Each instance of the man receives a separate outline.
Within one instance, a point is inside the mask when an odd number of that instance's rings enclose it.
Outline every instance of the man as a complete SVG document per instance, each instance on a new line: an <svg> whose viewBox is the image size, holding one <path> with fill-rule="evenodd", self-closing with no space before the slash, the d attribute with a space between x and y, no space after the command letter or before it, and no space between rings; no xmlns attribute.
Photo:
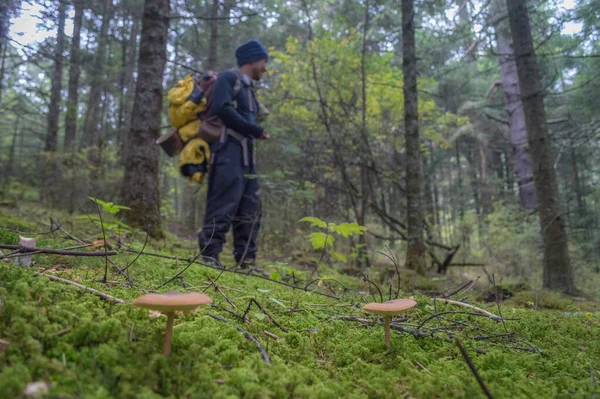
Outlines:
<svg viewBox="0 0 600 399"><path fill-rule="evenodd" d="M247 175L256 175L253 140L264 140L269 138L268 133L256 122L260 106L255 95L253 82L262 79L269 56L264 46L258 40L252 40L237 48L235 53L239 69L221 72L214 84L211 111L221 119L227 128L220 141L211 146L212 157L208 188L206 212L203 230L199 234L199 244L204 261L219 265L218 257L225 241L225 235L233 224L234 254L236 262L244 269L249 267L254 268L257 250L257 237L260 226L261 212L258 180ZM234 90L238 86L239 91L234 99Z"/></svg>

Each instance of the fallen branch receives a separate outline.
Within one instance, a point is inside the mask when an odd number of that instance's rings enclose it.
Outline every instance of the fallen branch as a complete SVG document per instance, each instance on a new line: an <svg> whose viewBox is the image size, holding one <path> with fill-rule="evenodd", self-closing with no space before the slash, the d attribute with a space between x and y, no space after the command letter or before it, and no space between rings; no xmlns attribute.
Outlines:
<svg viewBox="0 0 600 399"><path fill-rule="evenodd" d="M455 337L454 339L456 344L459 348L466 362L480 386L484 393L488 399L493 399L493 397L487 388L474 365L465 348L459 338Z"/></svg>
<svg viewBox="0 0 600 399"><path fill-rule="evenodd" d="M209 313L206 314L212 318L230 325L234 326L239 332L243 333L245 337L255 343L255 344L261 353L264 360L266 364L271 364L270 358L264 348L258 340L248 332L224 318L220 316Z"/></svg>
<svg viewBox="0 0 600 399"><path fill-rule="evenodd" d="M74 286L83 290L86 290L101 297L102 298L109 301L121 304L126 304L126 302L118 298L116 298L110 295L89 287L87 287L81 284L55 276L50 275L43 273L36 273L35 276L42 276L46 277L51 280Z"/></svg>
<svg viewBox="0 0 600 399"><path fill-rule="evenodd" d="M444 298L431 298L431 300L435 300L463 307L468 308L485 315L490 317L493 318L500 320L501 318L490 312L472 305L461 302L448 299Z"/></svg>
<svg viewBox="0 0 600 399"><path fill-rule="evenodd" d="M102 251L98 251L88 252L81 251L65 250L45 248L30 248L20 245L16 245L0 244L0 248L5 249L17 250L23 253L37 252L41 253L50 254L70 256L99 256L114 255L118 255L118 252L114 250L106 252Z"/></svg>

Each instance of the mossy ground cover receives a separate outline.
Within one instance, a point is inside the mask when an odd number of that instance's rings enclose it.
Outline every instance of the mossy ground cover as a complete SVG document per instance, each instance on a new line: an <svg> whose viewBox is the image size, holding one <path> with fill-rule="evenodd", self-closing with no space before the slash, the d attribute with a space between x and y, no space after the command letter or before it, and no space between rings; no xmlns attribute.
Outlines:
<svg viewBox="0 0 600 399"><path fill-rule="evenodd" d="M371 297L354 293L366 285L361 280L345 276L334 276L350 290L345 293L337 291L341 301L297 290L254 277L224 272L217 282L238 309L233 309L222 295L210 288L207 292L214 300L215 307L206 306L176 319L171 354L166 358L160 355L166 318L151 318L148 311L110 302L85 291L35 275L40 269L99 290L129 302L142 293L141 287L155 289L186 266L188 262L141 256L128 270L137 287L129 287L109 263L109 283L99 282L104 273L104 258L79 258L51 255L36 255L36 267L28 270L0 261L0 338L10 343L0 354L0 398L20 398L27 384L38 380L52 383L48 397L73 398L150 398L154 397L225 398L471 398L482 397L481 390L455 344L443 329L436 334L440 339L392 333L392 352L386 352L381 323L372 326L343 319L349 316L377 321L359 310ZM506 333L502 323L466 314L450 314L428 321L427 328L464 322L463 328L449 330L460 336L481 376L495 398L588 398L600 392L600 319L595 302L588 302L583 310L574 301L539 292L536 311L530 305L536 298L525 293L501 305L507 328L517 341L500 338L477 340L478 336ZM433 302L426 296L414 293L418 306L408 313L407 328L415 328L435 312L468 310ZM26 218L15 210L0 209L2 228L41 229L35 223L46 215L40 210ZM220 271L193 264L183 275L188 290L203 290L209 279L219 277ZM206 313L218 315L245 329L262 343L273 363L267 366L255 344L231 326L211 318ZM44 235L37 246L64 248L75 244L60 234ZM282 327L277 327L256 307L251 307L246 324L224 309L242 314L253 297ZM84 221L69 225L73 234L91 241L100 233ZM152 244L145 249L189 257L189 250L176 249L167 241ZM157 291L185 291L179 278ZM112 260L123 267L136 257L122 252ZM2 229L0 239L2 243L14 242L15 234ZM496 304L477 303L481 307L497 314ZM307 278L308 272L297 271L293 278ZM537 348L534 353L513 347L517 346ZM265 330L280 337L276 340L265 335Z"/></svg>

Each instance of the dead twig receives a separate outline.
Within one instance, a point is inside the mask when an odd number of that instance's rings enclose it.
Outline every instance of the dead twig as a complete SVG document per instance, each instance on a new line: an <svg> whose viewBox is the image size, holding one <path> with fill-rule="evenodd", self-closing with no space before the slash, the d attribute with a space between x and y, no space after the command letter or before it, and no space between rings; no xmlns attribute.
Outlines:
<svg viewBox="0 0 600 399"><path fill-rule="evenodd" d="M25 247L20 245L16 245L0 244L0 248L7 249L16 250L23 253L37 252L47 254L61 255L70 256L107 256L118 255L118 252L114 250L108 251L107 252L101 251L86 252L82 251L65 250L45 248L33 248Z"/></svg>
<svg viewBox="0 0 600 399"><path fill-rule="evenodd" d="M95 202L97 209L100 221L100 224L102 229L104 248L105 254L108 249L103 221L101 211L97 202ZM103 280L101 281L105 283L107 280L108 266L108 257L109 256L105 255L105 270Z"/></svg>
<svg viewBox="0 0 600 399"><path fill-rule="evenodd" d="M233 326L240 332L244 334L244 336L255 344L261 353L264 360L266 364L271 364L271 361L267 353L264 348L258 340L248 332L224 318L220 316L209 313L207 315L212 318L225 323Z"/></svg>
<svg viewBox="0 0 600 399"><path fill-rule="evenodd" d="M271 338L275 340L278 340L280 337L266 330L263 330L264 334Z"/></svg>
<svg viewBox="0 0 600 399"><path fill-rule="evenodd" d="M71 331L72 329L72 327L69 327L62 329L53 334L52 333L52 337L55 337L63 335Z"/></svg>
<svg viewBox="0 0 600 399"><path fill-rule="evenodd" d="M464 312L446 311L448 312L443 312L435 314L429 317L422 322L421 323L418 327L419 329L421 328L430 321L439 317L446 314L461 314L482 317L487 317L495 321L499 321L501 320L497 316L493 316L493 317L483 314L476 312Z"/></svg>
<svg viewBox="0 0 600 399"><path fill-rule="evenodd" d="M488 399L493 399L493 397L487 388L474 365L465 348L462 343L458 337L454 337L454 340L466 362L480 386L484 393Z"/></svg>
<svg viewBox="0 0 600 399"><path fill-rule="evenodd" d="M184 273L191 264L199 264L199 265L217 270L221 272L228 272L262 279L281 285L294 289L327 297L336 300L340 300L341 298L329 294L316 291L309 291L300 286L296 286L282 281L275 280L259 274L249 274L245 271L231 270L217 267L204 263L196 261L200 255L196 255L193 259L188 259L189 265L174 277L157 288L158 289L179 277L180 275ZM165 259L177 260L177 257L153 253L143 252L142 255L158 257ZM137 254L141 252L128 249L124 249L124 252L133 253Z"/></svg>
<svg viewBox="0 0 600 399"><path fill-rule="evenodd" d="M51 223L51 224L56 226L58 230L60 230L64 234L70 239L78 242L82 244L87 244L86 242L74 236L67 231L56 221L51 218L50 217Z"/></svg>
<svg viewBox="0 0 600 399"><path fill-rule="evenodd" d="M510 333L501 334L497 334L485 336L478 336L474 338L474 340L479 341L492 339L497 338L507 338L511 337L516 333L512 332L508 332Z"/></svg>
<svg viewBox="0 0 600 399"><path fill-rule="evenodd" d="M374 283L370 280L366 274L363 274L363 281L364 281L375 287L379 293L381 301L382 302L384 301L382 293L379 287ZM373 297L376 303L376 299L373 294Z"/></svg>
<svg viewBox="0 0 600 399"><path fill-rule="evenodd" d="M55 281L70 285L92 293L97 295L106 300L117 303L122 304L126 304L126 302L118 298L116 298L110 295L89 287L87 287L81 284L55 276L50 275L43 273L36 273L35 276L43 276L53 281Z"/></svg>
<svg viewBox="0 0 600 399"><path fill-rule="evenodd" d="M475 306L461 302L448 299L444 298L437 298L437 301L445 302L451 304L471 309L482 314L487 316L491 318L494 318L499 320L502 318L490 312ZM434 300L433 297L432 300Z"/></svg>
<svg viewBox="0 0 600 399"><path fill-rule="evenodd" d="M237 307L225 294L221 289L219 285L215 283L215 281L209 276L206 277L211 281L211 282L215 289L215 291L219 292L232 307L232 308L237 309Z"/></svg>
<svg viewBox="0 0 600 399"><path fill-rule="evenodd" d="M266 312L260 303L253 298L251 298L245 311L242 317L242 318L246 323L247 321L247 315L249 312L252 304L254 303L264 315L268 317L269 321L271 322L283 331L288 333L287 329L283 328L270 314Z"/></svg>
<svg viewBox="0 0 600 399"><path fill-rule="evenodd" d="M499 301L497 288L495 280L495 274L492 274L492 279L494 287L495 298L499 314L502 319L502 322L506 333L508 333L508 329L504 320L502 317L502 314L500 305Z"/></svg>
<svg viewBox="0 0 600 399"><path fill-rule="evenodd" d="M470 289L476 284L480 277L478 275L477 279L473 280L470 281L453 290L450 291L441 296L443 297L441 298L448 298L461 292L466 291Z"/></svg>

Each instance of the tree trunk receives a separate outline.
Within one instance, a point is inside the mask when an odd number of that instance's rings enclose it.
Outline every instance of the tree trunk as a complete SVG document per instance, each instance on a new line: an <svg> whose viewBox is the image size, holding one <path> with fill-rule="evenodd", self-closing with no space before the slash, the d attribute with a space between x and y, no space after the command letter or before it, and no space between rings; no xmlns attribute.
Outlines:
<svg viewBox="0 0 600 399"><path fill-rule="evenodd" d="M534 179L537 196L540 203L539 209L541 232L543 238L544 252L543 285L547 289L564 291L571 294L576 292L568 250L568 245L564 219L559 207L559 196L556 173L553 164L553 158L549 141L548 129L539 74L533 44L527 7L524 0L507 0L510 24L516 57L517 67L527 130L534 168Z"/></svg>
<svg viewBox="0 0 600 399"><path fill-rule="evenodd" d="M539 205L533 180L533 167L528 144L524 110L522 102L513 43L508 27L501 16L505 15L506 10L503 4L498 0L495 6L497 10L494 14L496 19L495 27L497 48L501 73L501 79L505 97L505 108L508 120L512 147L512 160L518 180L520 202L522 207L529 209L534 209Z"/></svg>
<svg viewBox="0 0 600 399"><path fill-rule="evenodd" d="M65 117L65 127L64 148L65 152L74 150L75 146L77 130L78 108L78 99L79 81L81 68L80 63L81 56L80 55L81 29L83 17L84 5L82 0L77 0L74 2L75 10L70 60L70 67L68 89L68 94L67 109Z"/></svg>
<svg viewBox="0 0 600 399"><path fill-rule="evenodd" d="M66 3L60 1L58 9L58 18L57 41L55 52L55 56L54 67L51 90L51 95L47 120L47 133L45 151L54 152L57 150L58 124L60 113L60 108L62 81L63 57L65 38L64 30L66 17Z"/></svg>
<svg viewBox="0 0 600 399"><path fill-rule="evenodd" d="M108 31L110 23L110 14L112 6L112 0L104 0L103 5L103 13L101 29L95 58L91 73L91 85L89 95L88 105L85 120L83 136L81 146L82 148L91 147L87 158L94 164L97 165L99 160L98 155L101 136L101 132L99 114L104 81L104 75L106 59L106 51L108 39Z"/></svg>
<svg viewBox="0 0 600 399"><path fill-rule="evenodd" d="M417 77L414 22L414 7L413 0L402 0L402 19L404 92L405 116L406 158L407 201L408 243L407 247L406 266L422 275L426 274L425 249L423 238L422 195L421 188L422 182L420 148L419 127L417 95Z"/></svg>
<svg viewBox="0 0 600 399"><path fill-rule="evenodd" d="M144 229L148 228L151 237L164 237L161 222L158 178L159 156L159 147L154 143L160 134L163 93L162 79L165 70L170 8L169 0L146 0L143 17L138 66L138 77L134 101L130 139L135 145L130 146L125 162L125 175L122 188L124 204L132 209L126 213L128 222Z"/></svg>
<svg viewBox="0 0 600 399"><path fill-rule="evenodd" d="M218 65L218 33L219 23L218 19L219 11L219 0L213 0L212 3L210 29L209 50L208 63L207 67L211 70L215 70Z"/></svg>
<svg viewBox="0 0 600 399"><path fill-rule="evenodd" d="M134 95L135 85L135 78L134 78L138 48L137 43L137 37L139 29L139 20L137 15L132 15L132 27L130 33L127 61L125 71L124 82L123 82L125 93L122 106L123 112L121 117L123 118L121 126L121 141L122 145L121 154L121 158L122 164L125 164L125 160L128 155L129 147L129 134L131 126L132 112L132 100Z"/></svg>

